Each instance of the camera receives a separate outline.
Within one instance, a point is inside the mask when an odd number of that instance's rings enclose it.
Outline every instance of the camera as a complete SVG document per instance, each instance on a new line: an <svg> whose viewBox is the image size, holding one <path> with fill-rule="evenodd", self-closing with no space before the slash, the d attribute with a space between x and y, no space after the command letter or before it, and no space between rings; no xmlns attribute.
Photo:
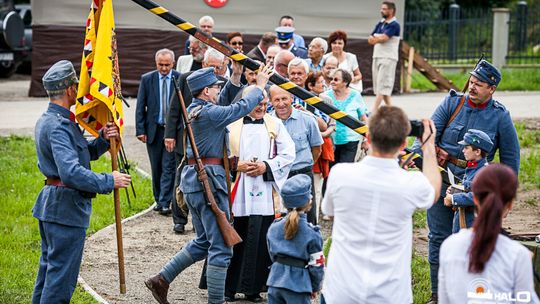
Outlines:
<svg viewBox="0 0 540 304"><path fill-rule="evenodd" d="M419 138L421 138L424 132L424 126L422 122L423 121L415 120L410 120L410 124L411 128L409 135L409 136L413 136Z"/></svg>

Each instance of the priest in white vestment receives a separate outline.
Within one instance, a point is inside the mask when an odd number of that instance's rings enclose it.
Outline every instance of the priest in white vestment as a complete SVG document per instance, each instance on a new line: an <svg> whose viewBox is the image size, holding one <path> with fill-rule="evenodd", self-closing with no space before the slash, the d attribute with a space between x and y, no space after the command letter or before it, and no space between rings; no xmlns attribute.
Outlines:
<svg viewBox="0 0 540 304"><path fill-rule="evenodd" d="M275 206L279 206L279 196L275 195L286 180L295 157L295 145L280 119L266 114L268 99L267 97L247 116L229 125L229 141L230 155L238 157L237 175L232 192L232 210L234 217L234 227L243 239L242 243L234 246L232 259L228 271L225 294L229 301L234 299L236 293L243 293L247 299L256 302L260 300L260 292L266 291L265 284L268 276L271 263L267 248L266 235L269 227L274 220ZM253 86L244 89L243 95L249 93Z"/></svg>

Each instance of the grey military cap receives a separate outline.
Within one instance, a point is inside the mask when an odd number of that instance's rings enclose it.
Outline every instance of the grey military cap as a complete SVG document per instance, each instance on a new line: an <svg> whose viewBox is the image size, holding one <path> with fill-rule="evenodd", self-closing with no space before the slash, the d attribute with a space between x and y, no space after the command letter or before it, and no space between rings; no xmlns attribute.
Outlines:
<svg viewBox="0 0 540 304"><path fill-rule="evenodd" d="M61 60L52 65L45 74L42 79L43 85L46 91L56 91L63 90L79 82L73 65L70 61L66 60Z"/></svg>

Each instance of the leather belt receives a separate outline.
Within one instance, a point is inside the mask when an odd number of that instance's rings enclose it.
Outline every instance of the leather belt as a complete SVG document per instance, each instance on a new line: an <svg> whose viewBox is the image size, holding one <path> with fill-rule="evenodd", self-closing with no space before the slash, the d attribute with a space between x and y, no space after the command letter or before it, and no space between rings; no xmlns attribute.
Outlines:
<svg viewBox="0 0 540 304"><path fill-rule="evenodd" d="M276 258L276 262L280 263L281 264L287 265L295 267L304 268L306 267L307 263L306 261L301 259L289 256L281 255L277 255Z"/></svg>
<svg viewBox="0 0 540 304"><path fill-rule="evenodd" d="M54 186L63 187L67 187L59 178L53 177L47 177L45 180L45 185Z"/></svg>
<svg viewBox="0 0 540 304"><path fill-rule="evenodd" d="M202 163L205 165L223 165L223 158L201 158ZM188 165L195 165L197 161L195 158L189 158L188 161Z"/></svg>
<svg viewBox="0 0 540 304"><path fill-rule="evenodd" d="M289 178L296 175L301 174L307 174L312 172L312 166L306 166L308 167L301 168L297 170L294 170L290 171L288 176Z"/></svg>
<svg viewBox="0 0 540 304"><path fill-rule="evenodd" d="M60 178L54 177L46 177L45 181L45 185L50 186L51 186L63 187L70 188L62 182ZM81 196L85 198L94 198L96 197L96 193L79 190L74 189L77 191L78 191Z"/></svg>
<svg viewBox="0 0 540 304"><path fill-rule="evenodd" d="M463 207L465 211L466 212L473 213L475 211L475 207L471 206L467 206L469 207Z"/></svg>
<svg viewBox="0 0 540 304"><path fill-rule="evenodd" d="M453 156L450 155L448 155L447 161L461 168L466 168L467 166L467 161L465 160L459 159Z"/></svg>

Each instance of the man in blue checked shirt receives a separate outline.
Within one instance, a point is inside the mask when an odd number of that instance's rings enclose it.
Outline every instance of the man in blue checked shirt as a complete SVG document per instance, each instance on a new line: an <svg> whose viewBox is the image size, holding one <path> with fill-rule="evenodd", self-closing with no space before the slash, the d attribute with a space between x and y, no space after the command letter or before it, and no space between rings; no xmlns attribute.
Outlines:
<svg viewBox="0 0 540 304"><path fill-rule="evenodd" d="M291 177L300 174L305 174L311 177L312 183L313 206L306 216L309 223L316 224L316 214L317 206L315 206L315 191L313 185L313 175L312 166L319 157L321 153L321 146L323 143L323 139L319 130L315 117L309 112L296 109L293 105L293 95L289 92L275 85L270 88L270 100L274 108L273 115L281 119L295 144L296 157L288 177Z"/></svg>

